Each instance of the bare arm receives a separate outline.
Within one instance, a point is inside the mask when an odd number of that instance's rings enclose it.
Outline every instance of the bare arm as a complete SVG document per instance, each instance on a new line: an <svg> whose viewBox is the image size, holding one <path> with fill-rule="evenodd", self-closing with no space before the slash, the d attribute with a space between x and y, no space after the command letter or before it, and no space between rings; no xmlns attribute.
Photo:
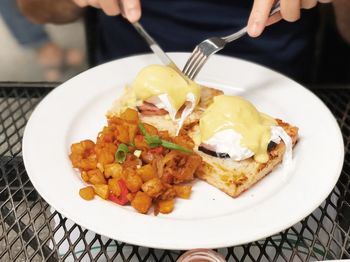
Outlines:
<svg viewBox="0 0 350 262"><path fill-rule="evenodd" d="M18 5L22 13L32 21L36 23L49 23L60 24L72 22L80 17L82 13L82 9L72 2L72 0L17 0Z"/></svg>
<svg viewBox="0 0 350 262"><path fill-rule="evenodd" d="M333 0L333 4L335 12L336 17L336 21L339 32L345 40L349 43L350 43L350 0Z"/></svg>

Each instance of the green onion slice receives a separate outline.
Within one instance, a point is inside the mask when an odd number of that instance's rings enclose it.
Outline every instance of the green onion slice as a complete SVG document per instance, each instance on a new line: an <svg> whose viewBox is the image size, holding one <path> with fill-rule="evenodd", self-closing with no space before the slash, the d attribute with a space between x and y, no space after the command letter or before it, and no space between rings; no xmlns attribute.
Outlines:
<svg viewBox="0 0 350 262"><path fill-rule="evenodd" d="M143 124L142 124L140 121L138 125L141 132L145 137L148 136L149 136L149 135Z"/></svg>
<svg viewBox="0 0 350 262"><path fill-rule="evenodd" d="M169 149L174 150L176 150L188 153L192 153L193 151L187 148L181 146L177 144L164 140L160 139L159 136L151 136L147 131L142 123L140 122L138 125L142 134L144 135L145 139L149 146L153 148L155 147L162 146Z"/></svg>
<svg viewBox="0 0 350 262"><path fill-rule="evenodd" d="M162 140L162 144L161 145L166 148L173 150L176 150L188 153L192 153L192 150L189 149L181 146L177 144L164 140Z"/></svg>
<svg viewBox="0 0 350 262"><path fill-rule="evenodd" d="M123 163L126 159L128 151L128 146L125 144L119 144L118 148L115 154L115 161L117 161L119 163Z"/></svg>

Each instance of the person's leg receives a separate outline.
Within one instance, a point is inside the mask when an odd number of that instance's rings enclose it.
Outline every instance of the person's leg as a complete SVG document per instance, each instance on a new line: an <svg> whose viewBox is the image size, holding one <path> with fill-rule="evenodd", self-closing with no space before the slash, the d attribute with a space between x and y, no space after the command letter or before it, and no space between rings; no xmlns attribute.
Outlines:
<svg viewBox="0 0 350 262"><path fill-rule="evenodd" d="M0 14L11 33L21 47L33 49L37 51L38 62L43 68L44 77L50 81L55 81L59 80L61 73L59 69L62 63L63 56L63 52L61 48L50 40L43 26L35 24L28 20L19 10L15 0L0 0Z"/></svg>
<svg viewBox="0 0 350 262"><path fill-rule="evenodd" d="M16 4L16 0L0 0L0 13L4 21L15 38L19 44L25 47L30 47L37 48L42 46L48 42L49 38L44 29L43 26L34 24L21 14Z"/></svg>

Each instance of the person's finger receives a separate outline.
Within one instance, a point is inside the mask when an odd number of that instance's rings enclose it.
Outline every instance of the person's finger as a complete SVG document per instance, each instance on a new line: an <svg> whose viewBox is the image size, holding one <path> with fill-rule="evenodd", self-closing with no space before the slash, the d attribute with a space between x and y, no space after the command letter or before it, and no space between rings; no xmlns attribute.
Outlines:
<svg viewBox="0 0 350 262"><path fill-rule="evenodd" d="M88 4L89 3L85 0L73 0L74 3L80 7L86 7Z"/></svg>
<svg viewBox="0 0 350 262"><path fill-rule="evenodd" d="M252 37L258 37L263 31L266 25L274 0L255 0L253 6L248 22L248 26L247 30L249 35ZM294 1L296 0L291 0Z"/></svg>
<svg viewBox="0 0 350 262"><path fill-rule="evenodd" d="M89 5L96 8L100 8L101 7L98 0L87 0L88 4Z"/></svg>
<svg viewBox="0 0 350 262"><path fill-rule="evenodd" d="M317 4L317 0L302 0L301 4L301 8L304 9L310 9L316 6Z"/></svg>
<svg viewBox="0 0 350 262"><path fill-rule="evenodd" d="M100 5L103 10L107 15L112 16L119 15L120 13L120 9L119 5L118 0L100 0Z"/></svg>
<svg viewBox="0 0 350 262"><path fill-rule="evenodd" d="M318 0L318 2L323 3L330 3L333 1L331 0Z"/></svg>
<svg viewBox="0 0 350 262"><path fill-rule="evenodd" d="M283 19L290 22L294 22L298 20L300 17L300 4L301 6L300 0L281 0L281 14Z"/></svg>
<svg viewBox="0 0 350 262"><path fill-rule="evenodd" d="M122 0L122 3L124 10L125 15L128 20L133 23L139 20L141 16L141 11L140 0Z"/></svg>
<svg viewBox="0 0 350 262"><path fill-rule="evenodd" d="M273 16L272 16L268 18L266 25L267 26L271 25L281 20L282 20L282 16L280 12L275 13Z"/></svg>

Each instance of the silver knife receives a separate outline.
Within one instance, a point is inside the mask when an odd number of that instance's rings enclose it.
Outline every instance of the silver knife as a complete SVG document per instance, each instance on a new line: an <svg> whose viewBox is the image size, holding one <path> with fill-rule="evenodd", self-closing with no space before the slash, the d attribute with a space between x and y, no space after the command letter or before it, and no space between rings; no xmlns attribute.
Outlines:
<svg viewBox="0 0 350 262"><path fill-rule="evenodd" d="M161 48L157 43L147 32L144 28L139 22L134 22L136 23L132 23L132 24L137 31L144 39L148 44L151 50L156 54L163 64L169 66L179 73L179 74L188 84L188 79L184 76L182 72L171 59Z"/></svg>

